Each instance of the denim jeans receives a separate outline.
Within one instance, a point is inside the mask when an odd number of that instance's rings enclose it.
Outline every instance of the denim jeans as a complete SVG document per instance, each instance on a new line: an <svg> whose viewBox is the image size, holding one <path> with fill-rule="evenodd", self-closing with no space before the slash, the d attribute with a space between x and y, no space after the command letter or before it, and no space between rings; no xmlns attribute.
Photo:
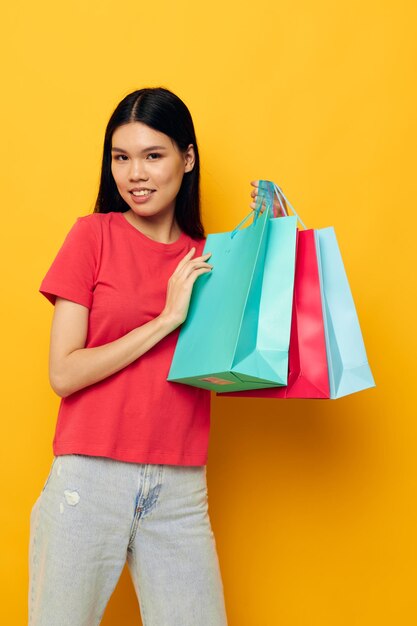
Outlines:
<svg viewBox="0 0 417 626"><path fill-rule="evenodd" d="M109 599L115 588L126 561L138 599L144 626L227 626L222 582L215 540L209 519L206 474L206 466L184 466L129 463L103 457L69 454L54 457L49 474L41 492L31 510L29 548L29 626L91 626L99 624Z"/></svg>

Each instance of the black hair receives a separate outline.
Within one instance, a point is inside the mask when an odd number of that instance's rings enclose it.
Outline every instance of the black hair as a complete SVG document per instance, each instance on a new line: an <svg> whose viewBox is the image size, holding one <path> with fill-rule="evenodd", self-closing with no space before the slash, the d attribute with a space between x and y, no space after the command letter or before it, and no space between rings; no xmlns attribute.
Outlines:
<svg viewBox="0 0 417 626"><path fill-rule="evenodd" d="M204 230L201 219L200 200L200 168L198 147L193 122L190 112L184 102L168 89L161 87L139 89L127 95L117 106L111 116L106 128L104 142L102 164L99 189L93 212L103 213L128 211L129 207L120 194L118 190L111 171L111 153L112 135L119 126L133 122L141 122L154 129L167 135L174 141L181 152L185 152L190 143L194 145L195 161L192 170L184 173L182 183L176 198L175 211L175 218L182 231L195 239L204 239Z"/></svg>

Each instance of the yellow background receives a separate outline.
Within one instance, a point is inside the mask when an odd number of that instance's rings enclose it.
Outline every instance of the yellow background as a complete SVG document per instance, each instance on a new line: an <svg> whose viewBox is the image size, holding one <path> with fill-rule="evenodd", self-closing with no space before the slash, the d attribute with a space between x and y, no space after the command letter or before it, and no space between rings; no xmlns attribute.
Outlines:
<svg viewBox="0 0 417 626"><path fill-rule="evenodd" d="M165 86L182 97L193 115L202 161L202 196L206 231L231 230L249 210L251 179L262 178L277 181L310 227L334 226L345 263L377 387L333 402L255 400L214 398L208 470L210 512L221 564L230 626L408 626L416 623L416 477L415 327L416 172L416 4L411 0L318 0L197 3L183 0L150 2L96 0L64 2L16 0L3 9L1 38L3 71L1 154L2 196L2 374L1 501L1 553L2 624L25 625L27 617L27 548L30 510L43 485L52 460L52 443L59 400L48 384L47 364L52 306L38 292L39 284L76 217L91 213L97 190L104 129L114 107L129 92L145 86ZM102 624L127 626L139 623L139 609L126 568L110 601Z"/></svg>

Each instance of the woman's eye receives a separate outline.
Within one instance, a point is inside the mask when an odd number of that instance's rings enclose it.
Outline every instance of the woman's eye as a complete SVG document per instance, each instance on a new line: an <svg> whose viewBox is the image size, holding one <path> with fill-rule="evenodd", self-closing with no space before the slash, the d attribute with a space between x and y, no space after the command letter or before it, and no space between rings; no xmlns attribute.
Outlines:
<svg viewBox="0 0 417 626"><path fill-rule="evenodd" d="M115 155L114 158L116 161L121 160L127 160L127 155L119 154L120 155ZM161 155L158 153L151 153L147 156L149 157L150 156L159 158ZM150 159L153 160L155 159Z"/></svg>

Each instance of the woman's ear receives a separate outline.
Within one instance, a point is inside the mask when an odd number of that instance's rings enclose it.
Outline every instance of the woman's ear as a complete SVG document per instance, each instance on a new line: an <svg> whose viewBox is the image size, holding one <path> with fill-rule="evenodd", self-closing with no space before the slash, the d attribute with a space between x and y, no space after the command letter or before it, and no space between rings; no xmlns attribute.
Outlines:
<svg viewBox="0 0 417 626"><path fill-rule="evenodd" d="M195 160L195 155L194 148L193 144L189 144L189 145L185 153L185 172L188 172L192 170L194 166Z"/></svg>

